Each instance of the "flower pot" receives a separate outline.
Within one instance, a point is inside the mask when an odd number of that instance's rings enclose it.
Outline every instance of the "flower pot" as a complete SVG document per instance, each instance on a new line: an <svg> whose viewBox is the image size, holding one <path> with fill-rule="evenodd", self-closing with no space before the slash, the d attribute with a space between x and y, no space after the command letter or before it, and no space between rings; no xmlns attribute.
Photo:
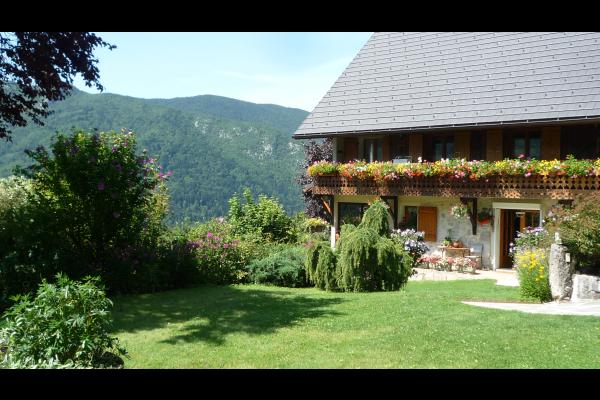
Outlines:
<svg viewBox="0 0 600 400"><path fill-rule="evenodd" d="M452 243L452 247L456 248L460 248L464 246L463 245L461 241L455 241Z"/></svg>
<svg viewBox="0 0 600 400"><path fill-rule="evenodd" d="M483 219L478 222L483 225L488 224L490 223L490 219Z"/></svg>

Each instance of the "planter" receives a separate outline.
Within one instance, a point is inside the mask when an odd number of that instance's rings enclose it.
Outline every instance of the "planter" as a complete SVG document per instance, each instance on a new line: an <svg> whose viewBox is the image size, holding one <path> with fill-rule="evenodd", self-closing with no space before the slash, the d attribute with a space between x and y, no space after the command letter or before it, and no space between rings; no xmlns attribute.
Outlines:
<svg viewBox="0 0 600 400"><path fill-rule="evenodd" d="M479 220L479 223L483 225L490 224L490 219L481 219L483 220Z"/></svg>

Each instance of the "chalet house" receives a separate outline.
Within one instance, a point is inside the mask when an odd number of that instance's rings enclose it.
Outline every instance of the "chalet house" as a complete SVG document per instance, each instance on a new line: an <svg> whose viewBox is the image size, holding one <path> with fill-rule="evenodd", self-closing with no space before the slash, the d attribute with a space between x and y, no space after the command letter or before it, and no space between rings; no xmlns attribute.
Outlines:
<svg viewBox="0 0 600 400"><path fill-rule="evenodd" d="M579 159L597 159L600 155L600 33L570 32L548 33L524 32L458 33L401 32L397 33L374 33L311 113L292 136L296 139L333 138L333 162L346 163L361 160L368 162L413 163L453 159L497 161L510 159L565 160L569 154ZM426 239L435 250L447 236L463 242L465 246L483 248L483 266L497 268L510 267L509 245L518 231L527 226L541 226L543 218L553 205L574 200L576 196L600 190L600 177L545 176L541 177L510 176L476 180L420 177L389 182L349 179L339 175L316 177L312 192L321 197L331 211L332 223L331 241L334 246L341 225L359 221L369 202L380 197L390 205L390 220L395 227L411 227L425 232ZM468 207L470 217L459 219L450 214L451 207L462 204ZM490 213L489 222L476 216L483 211Z"/></svg>

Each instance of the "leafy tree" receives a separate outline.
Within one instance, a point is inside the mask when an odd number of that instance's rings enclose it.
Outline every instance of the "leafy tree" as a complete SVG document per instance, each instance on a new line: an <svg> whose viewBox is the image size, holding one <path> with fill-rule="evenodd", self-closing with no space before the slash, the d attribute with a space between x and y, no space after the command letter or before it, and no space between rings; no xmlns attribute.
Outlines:
<svg viewBox="0 0 600 400"><path fill-rule="evenodd" d="M328 218L327 214L321 200L316 196L312 194L311 188L313 183L313 178L308 175L307 168L315 162L323 160L328 161L332 161L333 151L333 142L331 138L325 138L322 142L310 141L304 144L304 149L305 157L300 174L296 180L298 184L302 187L302 193L306 207L306 214L310 217Z"/></svg>
<svg viewBox="0 0 600 400"><path fill-rule="evenodd" d="M116 48L90 32L13 32L11 33L0 33L0 138L11 139L11 126L27 126L27 117L37 124L43 125L42 118L49 116L48 101L62 100L71 92L73 79L76 74L81 74L87 86L93 86L103 91L103 87L99 82L99 72L96 64L98 60L93 57L93 50L97 47L107 47L111 50Z"/></svg>

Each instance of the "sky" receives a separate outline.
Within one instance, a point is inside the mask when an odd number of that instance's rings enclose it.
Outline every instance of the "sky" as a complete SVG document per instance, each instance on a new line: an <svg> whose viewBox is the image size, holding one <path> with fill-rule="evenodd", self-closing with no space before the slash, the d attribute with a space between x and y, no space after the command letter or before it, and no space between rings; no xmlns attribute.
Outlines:
<svg viewBox="0 0 600 400"><path fill-rule="evenodd" d="M222 33L160 33L156 32L138 33L96 32L99 37L118 47L110 52L107 48L96 49L94 54L99 61L100 80L105 92L143 98L165 98L184 97L208 94L223 96L258 103L268 103L312 111L368 39L372 33L346 32L342 33L326 32L258 33ZM74 82L76 87L90 93L98 93L96 89L86 87L81 78L77 77Z"/></svg>

